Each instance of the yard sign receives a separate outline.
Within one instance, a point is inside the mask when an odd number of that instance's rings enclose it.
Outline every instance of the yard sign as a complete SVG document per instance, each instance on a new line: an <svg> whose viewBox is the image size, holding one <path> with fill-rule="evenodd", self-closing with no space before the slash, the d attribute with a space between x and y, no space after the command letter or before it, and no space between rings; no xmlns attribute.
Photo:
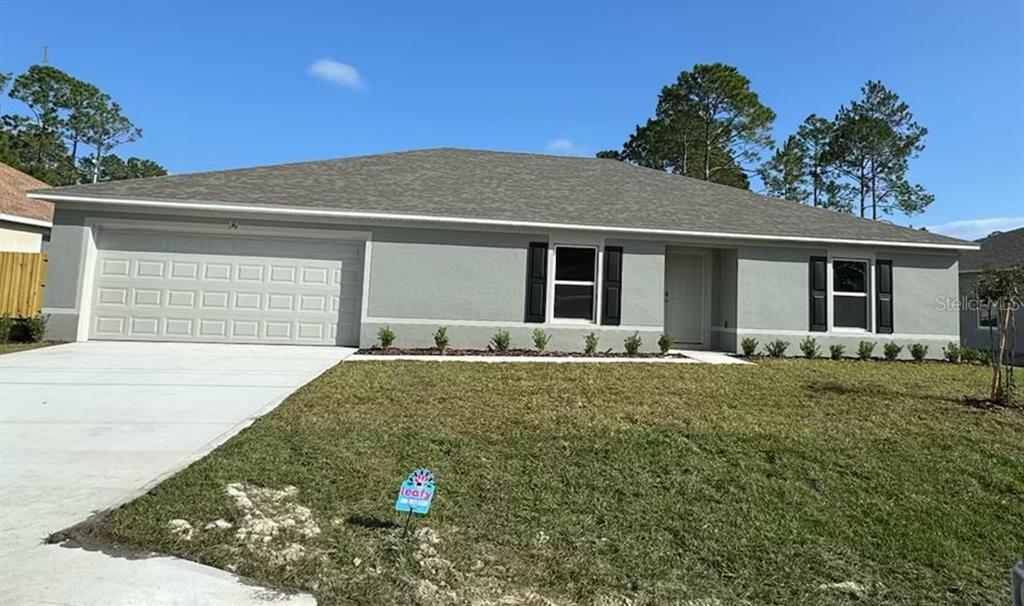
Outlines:
<svg viewBox="0 0 1024 606"><path fill-rule="evenodd" d="M401 485L395 505L396 511L423 514L428 514L435 491L435 480L434 475L429 469L421 468L412 472Z"/></svg>

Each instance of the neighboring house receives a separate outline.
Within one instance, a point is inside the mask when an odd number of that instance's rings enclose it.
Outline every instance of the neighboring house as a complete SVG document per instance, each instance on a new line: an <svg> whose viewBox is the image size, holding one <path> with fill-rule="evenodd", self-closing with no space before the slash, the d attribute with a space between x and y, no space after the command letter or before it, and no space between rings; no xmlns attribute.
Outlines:
<svg viewBox="0 0 1024 606"><path fill-rule="evenodd" d="M49 240L53 215L53 205L43 200L26 197L27 190L49 187L45 183L0 162L0 252L41 252Z"/></svg>
<svg viewBox="0 0 1024 606"><path fill-rule="evenodd" d="M498 329L510 330L514 346L531 346L530 332L539 327L552 334L551 349L579 350L590 331L600 336L600 347L621 350L624 337L638 332L649 351L665 331L682 347L736 351L742 337L789 340L791 355L806 335L824 345L843 342L851 355L860 340L927 343L936 357L945 343L958 338L958 314L938 304L945 298L957 299L958 252L978 248L969 242L766 197L738 189L609 160L450 149L437 149L333 160L65 187L35 192L31 195L57 203L45 308L53 338L187 341L371 346L385 324L397 332L397 346L433 346L432 332L446 325L454 347L484 347Z"/></svg>
<svg viewBox="0 0 1024 606"><path fill-rule="evenodd" d="M960 267L960 286L961 300L960 323L960 342L964 345L981 350L994 350L1000 319L995 309L978 301L976 288L978 279L983 269L1002 268L1024 263L1024 227L1007 232L997 232L975 242L980 246L980 250L964 253L961 258ZM1024 358L1024 310L1015 310L1014 315L1014 360Z"/></svg>

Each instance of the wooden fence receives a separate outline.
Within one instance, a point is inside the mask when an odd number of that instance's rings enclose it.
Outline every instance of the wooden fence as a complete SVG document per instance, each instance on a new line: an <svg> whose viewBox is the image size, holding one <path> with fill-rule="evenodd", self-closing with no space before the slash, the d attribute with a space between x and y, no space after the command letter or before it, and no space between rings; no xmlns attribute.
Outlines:
<svg viewBox="0 0 1024 606"><path fill-rule="evenodd" d="M0 252L0 316L27 317L35 316L42 313L43 294L47 269L47 256L42 253L28 253Z"/></svg>

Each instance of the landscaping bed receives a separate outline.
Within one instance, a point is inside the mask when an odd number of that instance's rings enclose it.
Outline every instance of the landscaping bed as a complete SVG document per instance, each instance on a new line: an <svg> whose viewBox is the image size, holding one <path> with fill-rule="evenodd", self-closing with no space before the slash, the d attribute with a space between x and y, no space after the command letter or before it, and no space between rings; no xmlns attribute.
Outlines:
<svg viewBox="0 0 1024 606"><path fill-rule="evenodd" d="M534 349L510 349L506 350L486 349L469 349L447 348L443 350L436 348L404 348L392 347L388 348L372 347L357 350L357 354L368 355L383 355L394 356L398 355L433 356L476 356L499 357L556 357L579 358L667 358L678 359L687 357L681 354L650 352L641 352L633 353L608 351L589 353L578 351L541 351Z"/></svg>
<svg viewBox="0 0 1024 606"><path fill-rule="evenodd" d="M240 573L260 582L314 593L321 604L633 605L888 604L907 606L1009 604L1009 567L1024 554L1024 411L1015 407L979 411L963 401L987 393L988 369L964 365L870 363L820 360L765 360L755 366L669 365L432 364L421 362L338 364L219 449L100 522L93 535L127 548L173 554ZM408 536L402 537L403 517L392 510L399 484L411 470L429 466L437 475L437 493L430 515L415 520Z"/></svg>

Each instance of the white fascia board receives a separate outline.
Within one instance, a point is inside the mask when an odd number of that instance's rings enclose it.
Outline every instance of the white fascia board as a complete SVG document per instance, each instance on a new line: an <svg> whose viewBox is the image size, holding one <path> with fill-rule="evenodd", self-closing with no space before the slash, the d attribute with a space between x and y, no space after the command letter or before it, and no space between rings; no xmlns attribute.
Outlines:
<svg viewBox="0 0 1024 606"><path fill-rule="evenodd" d="M275 215L320 217L465 225L479 225L554 230L590 231L627 234L660 235L680 237L721 238L735 240L781 242L818 243L942 250L979 250L980 246L973 244L918 243L881 240L863 240L798 236L785 236L682 230L625 227L524 221L356 211L299 207L263 206L244 204L201 201L176 201L74 196L29 192L29 197L55 202L72 202L115 205L120 206L212 211Z"/></svg>
<svg viewBox="0 0 1024 606"><path fill-rule="evenodd" d="M0 213L0 221L16 223L39 227L52 228L52 222L48 221L4 213Z"/></svg>

